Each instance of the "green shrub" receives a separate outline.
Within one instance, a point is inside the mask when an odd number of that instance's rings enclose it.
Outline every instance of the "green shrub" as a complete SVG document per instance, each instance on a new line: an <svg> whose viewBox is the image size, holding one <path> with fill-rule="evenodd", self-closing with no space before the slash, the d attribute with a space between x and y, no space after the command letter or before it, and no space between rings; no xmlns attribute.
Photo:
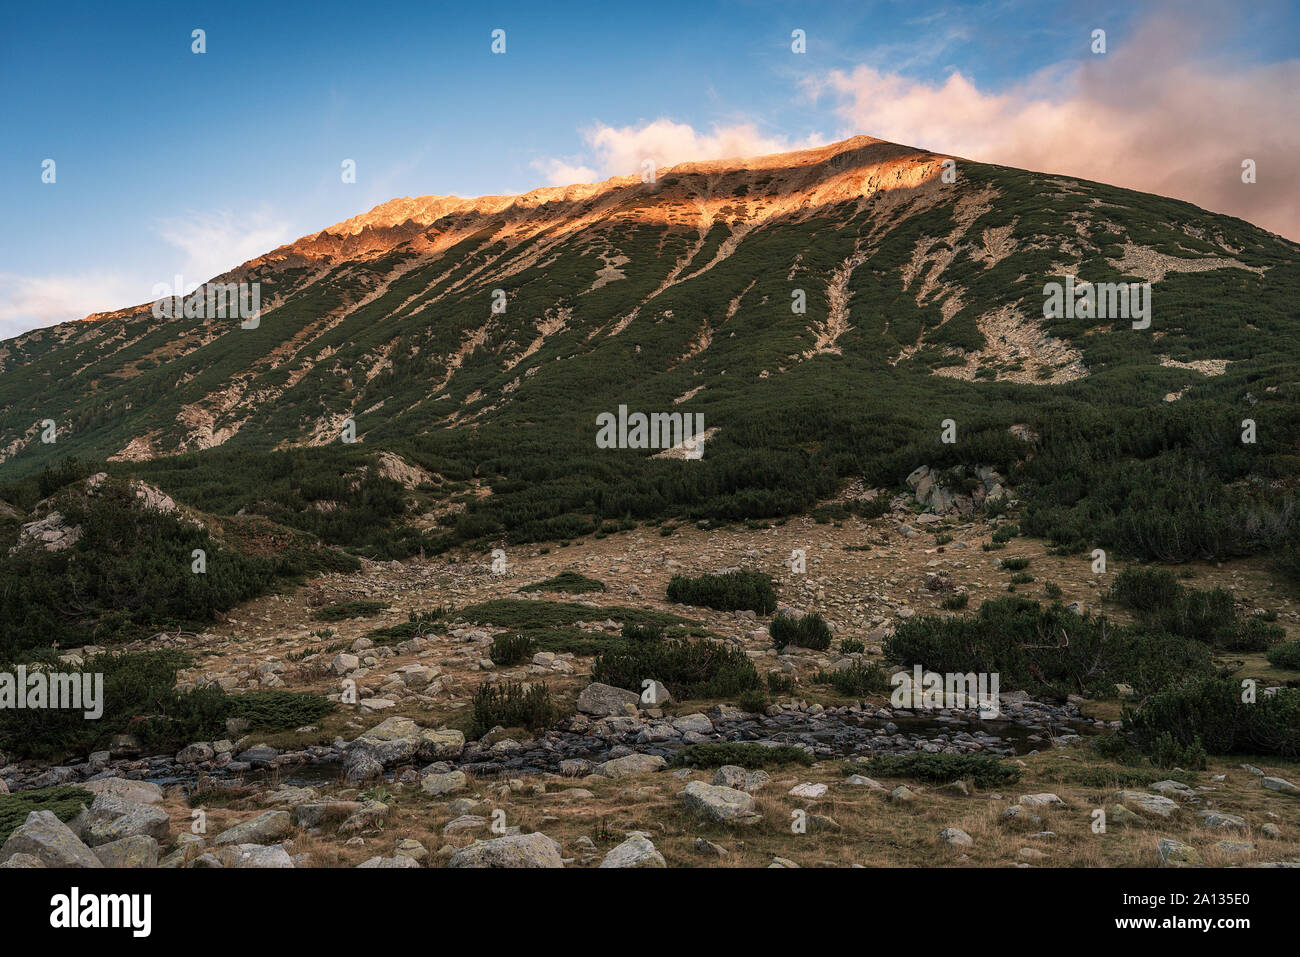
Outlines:
<svg viewBox="0 0 1300 957"><path fill-rule="evenodd" d="M1125 727L1132 732L1136 745L1147 755L1177 753L1176 749L1201 749L1213 755L1258 754L1294 758L1300 754L1300 690L1283 688L1273 695L1261 695L1252 703L1242 702L1240 685L1231 679L1208 677L1190 681L1151 695L1137 712L1125 714Z"/></svg>
<svg viewBox="0 0 1300 957"><path fill-rule="evenodd" d="M718 575L704 575L692 578L684 575L674 575L668 584L667 595L669 601L723 610L751 610L766 616L776 609L777 597L769 576L755 572L741 570Z"/></svg>
<svg viewBox="0 0 1300 957"><path fill-rule="evenodd" d="M1202 643L1175 636L1116 624L1102 617L1078 616L1056 602L1047 607L1026 599L1007 597L983 602L977 614L969 617L918 616L900 623L894 634L886 639L882 648L888 657L904 665L917 665L939 673L998 672L1003 687L1025 688L1035 693L1113 695L1116 683L1126 683L1142 694L1173 685L1187 675L1208 674L1212 667L1210 650Z"/></svg>
<svg viewBox="0 0 1300 957"><path fill-rule="evenodd" d="M1001 526L994 531L991 537L992 541L996 543L1005 543L1016 537L1020 534L1020 529L1018 525L1012 524Z"/></svg>
<svg viewBox="0 0 1300 957"><path fill-rule="evenodd" d="M861 773L865 768L874 776L908 778L931 784L940 785L960 780L971 780L978 787L1001 787L1019 782L1022 770L989 755L917 753L907 754L884 754L873 756L868 763L850 762L845 769L848 774Z"/></svg>
<svg viewBox="0 0 1300 957"><path fill-rule="evenodd" d="M768 672L766 680L769 693L773 695L791 695L794 691L795 683L792 677L781 674L777 672Z"/></svg>
<svg viewBox="0 0 1300 957"><path fill-rule="evenodd" d="M493 663L503 667L516 665L532 657L536 648L536 641L527 635L518 633L514 634L503 633L495 636L490 647L489 656Z"/></svg>
<svg viewBox="0 0 1300 957"><path fill-rule="evenodd" d="M372 601L351 601L330 604L319 608L313 615L314 620L329 621L339 621L348 619L376 617L388 608L387 603Z"/></svg>
<svg viewBox="0 0 1300 957"><path fill-rule="evenodd" d="M946 610L960 610L966 608L969 602L969 595L965 591L953 594L944 597L941 602L941 607Z"/></svg>
<svg viewBox="0 0 1300 957"><path fill-rule="evenodd" d="M1025 570L1029 565L1031 560L1027 558L1020 557L1016 558L1003 559L1001 565L1002 569L1015 572Z"/></svg>
<svg viewBox="0 0 1300 957"><path fill-rule="evenodd" d="M1161 631L1190 640L1202 642L1222 652L1262 652L1285 636L1284 630L1256 616L1237 619L1232 591L1216 588L1208 591L1185 588L1172 573L1164 570L1130 567L1121 572L1112 586L1111 597L1132 610L1139 624L1148 629Z"/></svg>
<svg viewBox="0 0 1300 957"><path fill-rule="evenodd" d="M323 696L310 693L272 689L227 696L226 716L248 719L252 731L273 732L309 725L337 709L335 703Z"/></svg>
<svg viewBox="0 0 1300 957"><path fill-rule="evenodd" d="M592 680L639 692L645 680L659 680L678 699L703 698L732 698L748 690L761 689L762 683L752 661L742 649L711 640L667 639L662 641L631 644L600 653L592 667Z"/></svg>
<svg viewBox="0 0 1300 957"><path fill-rule="evenodd" d="M778 650L790 645L811 650L825 650L830 647L832 636L829 627L817 612L797 618L781 614L774 617L769 626L770 635Z"/></svg>
<svg viewBox="0 0 1300 957"><path fill-rule="evenodd" d="M602 592L606 591L606 586L601 582L572 571L564 571L557 575L531 585L520 588L520 592L548 591L552 592L575 593Z"/></svg>
<svg viewBox="0 0 1300 957"><path fill-rule="evenodd" d="M820 671L814 675L812 680L816 683L832 685L838 693L847 697L862 697L886 692L890 687L890 676L876 663L858 661L846 668L828 671Z"/></svg>
<svg viewBox="0 0 1300 957"><path fill-rule="evenodd" d="M1291 670L1300 670L1300 638L1271 647L1267 652L1267 660L1276 667Z"/></svg>
<svg viewBox="0 0 1300 957"><path fill-rule="evenodd" d="M854 639L842 639L839 648L840 652L845 655L860 654L865 653L866 647L862 641Z"/></svg>
<svg viewBox="0 0 1300 957"><path fill-rule="evenodd" d="M512 681L499 684L484 681L471 697L471 723L470 738L480 738L494 727L500 726L508 728L521 727L537 734L551 728L561 718L561 710L545 684L526 686L521 682Z"/></svg>
<svg viewBox="0 0 1300 957"><path fill-rule="evenodd" d="M365 636L377 645L388 645L397 644L418 636L427 636L432 630L434 625L446 616L447 609L441 607L434 609L417 612L413 610L408 613L408 622L370 631Z"/></svg>
<svg viewBox="0 0 1300 957"><path fill-rule="evenodd" d="M1207 761L1207 754L1198 737L1192 743L1184 745L1177 741L1170 732L1166 731L1155 736L1148 746L1150 761L1157 767L1164 769L1179 768L1197 770L1205 769Z"/></svg>
<svg viewBox="0 0 1300 957"><path fill-rule="evenodd" d="M742 711L762 714L766 709L768 704L765 692L760 689L750 689L741 693L737 699L737 705Z"/></svg>
<svg viewBox="0 0 1300 957"><path fill-rule="evenodd" d="M796 763L807 766L813 764L813 756L808 750L792 745L767 746L754 743L738 742L726 742L690 745L677 751L669 762L674 766L690 766L710 768L732 765L749 769L781 766Z"/></svg>

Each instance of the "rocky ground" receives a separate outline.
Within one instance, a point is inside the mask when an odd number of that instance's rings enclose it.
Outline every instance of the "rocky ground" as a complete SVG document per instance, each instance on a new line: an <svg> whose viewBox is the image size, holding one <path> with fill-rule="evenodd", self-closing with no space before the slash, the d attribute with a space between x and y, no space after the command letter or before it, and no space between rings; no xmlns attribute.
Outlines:
<svg viewBox="0 0 1300 957"><path fill-rule="evenodd" d="M354 681L360 700L294 732L250 736L233 723L225 740L194 742L176 755L140 755L129 739L65 767L0 766L0 789L81 783L97 795L67 826L47 812L35 814L0 849L3 866L695 866L1006 865L1011 866L1300 865L1300 769L1211 759L1207 771L1134 785L1129 769L1103 761L1084 739L1115 727L1120 701L1035 702L1018 689L1004 688L1000 721L957 710L920 715L892 708L886 699L849 700L810 680L813 673L880 657L880 644L901 618L944 613L942 599L964 590L972 607L1009 591L1006 557L1028 557L1034 579L1015 592L1099 611L1118 562L1093 575L1090 558L1051 555L1043 543L1015 536L1000 550L983 549L1000 520L918 513L901 499L885 518L818 524L806 517L754 529L645 528L578 542L511 548L504 573L494 573L488 554L367 565L356 575L326 575L295 591L246 603L208 633L157 636L140 647L184 647L197 656L186 683L218 683L232 693L261 688L307 689L338 698L343 681ZM762 673L779 672L797 683L763 714L748 714L723 701L670 701L644 708L631 693L591 684L592 657L541 652L519 667L496 667L486 656L496 628L469 621L458 611L495 597L580 602L592 607L582 630L615 634L614 605L673 612L746 651ZM761 616L674 605L665 598L670 576L752 568L774 576L784 608L822 613L839 640L861 640L865 652L775 650ZM543 681L575 711L543 736L505 727L467 741L469 697L482 680ZM1002 754L1023 770L1019 783L994 790L964 782L939 788L870 774L871 755L920 752ZM1261 563L1185 568L1187 585L1232 587L1243 611L1274 611L1292 638L1300 631L1300 609L1275 586ZM731 741L795 745L812 759L759 767L675 768L672 756L685 745ZM365 634L438 607L449 609L427 633L393 645L374 645ZM566 569L604 582L607 591L574 595L517 591ZM388 609L375 617L324 623L313 618L327 604L354 601L384 602ZM1239 667L1280 682L1260 656L1244 656ZM791 569L796 549L806 556L806 572ZM910 483L925 496L925 475Z"/></svg>

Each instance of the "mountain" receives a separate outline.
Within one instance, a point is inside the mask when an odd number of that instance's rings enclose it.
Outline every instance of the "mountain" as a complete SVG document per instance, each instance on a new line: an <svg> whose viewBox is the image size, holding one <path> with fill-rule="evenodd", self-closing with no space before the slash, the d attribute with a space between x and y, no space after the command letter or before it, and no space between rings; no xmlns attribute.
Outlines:
<svg viewBox="0 0 1300 957"><path fill-rule="evenodd" d="M525 539L580 534L607 520L679 514L729 520L804 510L850 476L895 486L916 466L1013 465L1024 445L1007 428L1042 437L1041 453L1074 451L1081 475L1025 477L1031 486L1072 481L1041 504L1066 539L1086 525L1087 460L1142 459L1174 473L1184 457L1215 474L1209 488L1295 474L1300 343L1300 246L1244 222L1169 199L1067 177L993 166L860 136L818 149L748 159L679 164L656 174L507 196L398 198L243 264L212 283L259 283L262 312L254 329L233 318L157 318L150 303L36 331L0 344L0 478L19 479L67 456L108 462L224 509L257 508L257 490L215 492L195 479L199 468L274 475L355 474L361 449L389 449L427 476L433 515L465 538L506 532ZM597 416L630 411L699 414L710 438L696 465L596 445ZM1046 284L1075 282L1150 284L1150 325L1069 308L1045 319ZM1253 410L1259 443L1243 452L1238 422ZM340 449L347 420L355 422L356 447ZM955 422L956 444L941 441L943 421ZM57 441L41 442L45 421L55 422Z"/></svg>

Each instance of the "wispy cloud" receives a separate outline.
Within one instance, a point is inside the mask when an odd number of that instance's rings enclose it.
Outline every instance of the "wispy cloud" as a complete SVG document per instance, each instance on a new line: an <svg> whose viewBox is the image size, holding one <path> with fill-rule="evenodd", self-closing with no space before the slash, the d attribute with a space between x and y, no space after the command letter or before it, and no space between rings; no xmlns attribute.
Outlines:
<svg viewBox="0 0 1300 957"><path fill-rule="evenodd" d="M35 276L0 272L0 338L10 338L26 331L149 301L157 284L174 284L175 276L180 275L187 290L297 237L290 225L268 209L239 214L232 211L190 212L157 221L154 231L175 250L159 259L162 268L156 272L99 270L53 273Z"/></svg>
<svg viewBox="0 0 1300 957"><path fill-rule="evenodd" d="M699 131L689 124L662 118L621 127L598 124L582 133L589 154L578 160L543 159L532 164L547 176L550 185L565 185L613 176L640 175L647 160L660 168L683 162L736 157L748 157L806 148L827 143L827 139L816 133L801 140L763 133L755 124L745 122L715 127L709 132Z"/></svg>

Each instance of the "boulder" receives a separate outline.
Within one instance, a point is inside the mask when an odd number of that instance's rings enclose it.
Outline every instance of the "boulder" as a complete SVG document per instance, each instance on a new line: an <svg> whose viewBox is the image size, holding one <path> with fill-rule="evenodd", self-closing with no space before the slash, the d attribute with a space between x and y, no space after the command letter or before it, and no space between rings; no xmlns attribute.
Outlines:
<svg viewBox="0 0 1300 957"><path fill-rule="evenodd" d="M595 768L594 773L601 776L612 778L619 778L636 774L656 772L666 767L667 762L661 756L635 753L603 762Z"/></svg>
<svg viewBox="0 0 1300 957"><path fill-rule="evenodd" d="M151 782L131 780L117 777L109 777L91 780L79 785L95 794L109 793L128 801L141 804L160 804L164 795L161 787Z"/></svg>
<svg viewBox="0 0 1300 957"><path fill-rule="evenodd" d="M289 812L282 810L271 810L234 826L220 833L213 841L213 845L253 845L270 843L287 837L293 830L293 820Z"/></svg>
<svg viewBox="0 0 1300 957"><path fill-rule="evenodd" d="M94 848L94 853L105 868L151 868L157 866L159 861L159 842L152 837L145 835L136 835L107 843Z"/></svg>
<svg viewBox="0 0 1300 957"><path fill-rule="evenodd" d="M144 835L152 838L159 842L169 842L171 835L170 819L166 811L154 805L138 803L126 800L106 791L96 796L89 809L81 813L73 823L84 842L92 848L128 837Z"/></svg>
<svg viewBox="0 0 1300 957"><path fill-rule="evenodd" d="M424 775L420 782L421 789L429 796L438 796L464 790L467 786L467 778L463 771L453 771L446 773L433 773Z"/></svg>
<svg viewBox="0 0 1300 957"><path fill-rule="evenodd" d="M1169 818L1180 810L1178 803L1170 798L1139 791L1117 791L1114 796L1114 800L1141 813L1164 818Z"/></svg>
<svg viewBox="0 0 1300 957"><path fill-rule="evenodd" d="M268 846L249 843L228 845L219 848L210 854L203 855L192 862L190 866L211 866L211 862L198 863L206 858L213 858L219 866L235 868L294 868L294 862L284 847L278 844Z"/></svg>
<svg viewBox="0 0 1300 957"><path fill-rule="evenodd" d="M627 713L629 705L633 710L639 707L640 697L637 693L597 682L593 682L583 689L577 700L577 710L583 713L600 717L622 715Z"/></svg>
<svg viewBox="0 0 1300 957"><path fill-rule="evenodd" d="M641 835L634 835L612 849L603 859L600 868L666 868L666 862L650 840Z"/></svg>
<svg viewBox="0 0 1300 957"><path fill-rule="evenodd" d="M539 831L530 834L511 835L487 841L478 841L452 855L447 867L457 868L563 868L559 844Z"/></svg>
<svg viewBox="0 0 1300 957"><path fill-rule="evenodd" d="M102 863L68 826L58 819L53 812L47 810L31 811L24 823L14 830L0 849L0 860L7 860L18 854L24 854L40 860L47 867L102 868Z"/></svg>
<svg viewBox="0 0 1300 957"><path fill-rule="evenodd" d="M729 787L705 784L701 782L689 782L680 796L688 808L712 821L728 824L754 824L761 821L761 816L756 810L753 796L745 792Z"/></svg>

